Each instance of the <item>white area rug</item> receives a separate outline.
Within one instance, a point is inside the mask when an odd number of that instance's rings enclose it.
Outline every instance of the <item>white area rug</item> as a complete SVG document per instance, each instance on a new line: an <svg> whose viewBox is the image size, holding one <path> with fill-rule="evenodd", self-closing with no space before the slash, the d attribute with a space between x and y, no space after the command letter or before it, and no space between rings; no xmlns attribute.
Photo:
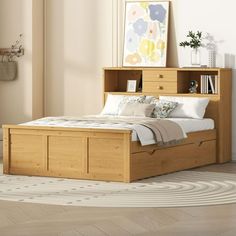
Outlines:
<svg viewBox="0 0 236 236"><path fill-rule="evenodd" d="M183 171L176 173L152 178L129 184L109 182L76 180L54 178L40 177L15 176L3 175L0 176L0 200L2 200L48 204L82 206L111 207L170 207L193 206L215 205L219 204L236 203L236 175L231 174L208 172Z"/></svg>

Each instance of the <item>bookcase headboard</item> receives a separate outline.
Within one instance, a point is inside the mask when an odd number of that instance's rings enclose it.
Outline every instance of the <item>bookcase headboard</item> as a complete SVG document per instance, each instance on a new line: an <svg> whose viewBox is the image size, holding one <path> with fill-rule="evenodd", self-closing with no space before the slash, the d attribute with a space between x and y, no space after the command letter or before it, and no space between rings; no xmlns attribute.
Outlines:
<svg viewBox="0 0 236 236"><path fill-rule="evenodd" d="M104 103L108 93L127 95L151 95L157 97L160 95L177 96L208 97L210 101L205 114L205 118L212 118L215 122L215 126L217 133L217 154L218 162L223 163L232 159L231 143L232 115L231 107L232 101L232 70L223 68L128 68L113 67L109 68L104 68ZM138 84L142 84L138 92L132 93L127 92L127 80L136 80ZM199 85L197 88L197 93L189 93L189 85L191 80L194 80ZM208 88L206 92L206 87L213 85L215 88L214 93L206 93L210 90ZM208 77L213 79L213 83L209 81ZM204 78L208 79L206 84Z"/></svg>

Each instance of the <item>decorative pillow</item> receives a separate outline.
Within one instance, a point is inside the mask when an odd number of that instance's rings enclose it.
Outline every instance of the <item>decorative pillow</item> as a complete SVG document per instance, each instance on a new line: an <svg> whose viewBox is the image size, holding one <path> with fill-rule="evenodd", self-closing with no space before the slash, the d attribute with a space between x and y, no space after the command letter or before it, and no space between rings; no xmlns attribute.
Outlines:
<svg viewBox="0 0 236 236"><path fill-rule="evenodd" d="M155 106L154 104L136 103L126 103L122 108L119 113L120 116L137 116L146 117L150 117L152 113Z"/></svg>
<svg viewBox="0 0 236 236"><path fill-rule="evenodd" d="M146 103L150 104L151 103L153 99L158 99L156 97L152 96L146 96L145 99L144 103Z"/></svg>
<svg viewBox="0 0 236 236"><path fill-rule="evenodd" d="M150 96L148 96L145 101L145 103L154 104L155 106L154 111L153 109L152 117L157 118L167 118L172 111L177 107L178 103L176 102L167 101L163 100L160 100L154 97Z"/></svg>
<svg viewBox="0 0 236 236"><path fill-rule="evenodd" d="M206 108L209 102L209 99L207 98L192 97L164 96L160 96L159 99L161 100L165 100L179 103L175 110L170 113L169 117L176 118L189 118L202 119L204 116Z"/></svg>
<svg viewBox="0 0 236 236"><path fill-rule="evenodd" d="M132 96L118 95L108 94L108 95L105 106L104 107L101 113L101 115L118 115L119 112L126 103L140 103L144 102L145 98L145 96Z"/></svg>
<svg viewBox="0 0 236 236"><path fill-rule="evenodd" d="M119 111L122 109L125 104L130 103L144 103L145 99L146 96L123 96L123 98L119 105Z"/></svg>

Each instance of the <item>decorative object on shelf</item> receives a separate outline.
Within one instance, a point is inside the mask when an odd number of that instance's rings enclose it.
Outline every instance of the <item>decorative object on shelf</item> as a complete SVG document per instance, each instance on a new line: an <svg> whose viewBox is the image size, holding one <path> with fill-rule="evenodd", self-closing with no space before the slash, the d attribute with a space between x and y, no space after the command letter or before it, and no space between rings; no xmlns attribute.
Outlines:
<svg viewBox="0 0 236 236"><path fill-rule="evenodd" d="M204 38L204 46L208 51L208 68L209 66L211 68L216 67L216 57L217 47L217 43L218 43L221 41L217 42L214 38L210 33L206 33L206 36Z"/></svg>
<svg viewBox="0 0 236 236"><path fill-rule="evenodd" d="M127 80L127 92L136 92L137 90L137 81L135 80Z"/></svg>
<svg viewBox="0 0 236 236"><path fill-rule="evenodd" d="M215 67L216 67L216 51L212 50L208 50L208 67L212 68Z"/></svg>
<svg viewBox="0 0 236 236"><path fill-rule="evenodd" d="M138 82L138 87L137 91L140 92L142 91L142 85L143 81L142 78L142 74L141 74L139 79Z"/></svg>
<svg viewBox="0 0 236 236"><path fill-rule="evenodd" d="M195 80L191 80L190 83L189 92L192 93L197 93L197 90L198 86L199 86L197 81Z"/></svg>
<svg viewBox="0 0 236 236"><path fill-rule="evenodd" d="M179 46L186 47L190 47L192 49L191 54L191 65L194 66L200 66L201 64L201 57L199 48L202 46L202 32L198 31L196 33L192 31L189 31L187 38L191 38L189 39L191 40L187 41L180 42Z"/></svg>
<svg viewBox="0 0 236 236"><path fill-rule="evenodd" d="M124 51L123 54L123 66L136 67L166 67L167 49L168 28L169 8L169 2L153 1L140 1L138 2L126 2L125 25Z"/></svg>
<svg viewBox="0 0 236 236"><path fill-rule="evenodd" d="M16 57L20 57L24 55L24 50L22 44L22 39L23 35L21 34L20 33L19 38L11 47L12 48L0 48L0 56L2 57L0 63L0 80L4 81L8 81L13 80L16 78L17 74L17 63L15 60Z"/></svg>
<svg viewBox="0 0 236 236"><path fill-rule="evenodd" d="M201 64L201 58L200 51L197 47L195 50L194 48L191 52L191 63L193 66L197 66Z"/></svg>

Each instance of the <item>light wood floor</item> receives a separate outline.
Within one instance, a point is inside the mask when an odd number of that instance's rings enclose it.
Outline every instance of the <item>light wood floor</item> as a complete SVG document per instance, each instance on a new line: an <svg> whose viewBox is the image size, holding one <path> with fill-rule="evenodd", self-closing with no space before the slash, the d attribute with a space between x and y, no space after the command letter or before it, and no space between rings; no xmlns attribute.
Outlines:
<svg viewBox="0 0 236 236"><path fill-rule="evenodd" d="M205 207L166 208L97 208L57 206L12 202L4 201L0 201L0 236L78 236L82 235L91 236L103 236L107 235L116 236L136 235L159 236L236 236L236 204L228 205ZM206 171L212 171L232 173L236 173L236 163L230 163L222 165L213 165L195 170Z"/></svg>

